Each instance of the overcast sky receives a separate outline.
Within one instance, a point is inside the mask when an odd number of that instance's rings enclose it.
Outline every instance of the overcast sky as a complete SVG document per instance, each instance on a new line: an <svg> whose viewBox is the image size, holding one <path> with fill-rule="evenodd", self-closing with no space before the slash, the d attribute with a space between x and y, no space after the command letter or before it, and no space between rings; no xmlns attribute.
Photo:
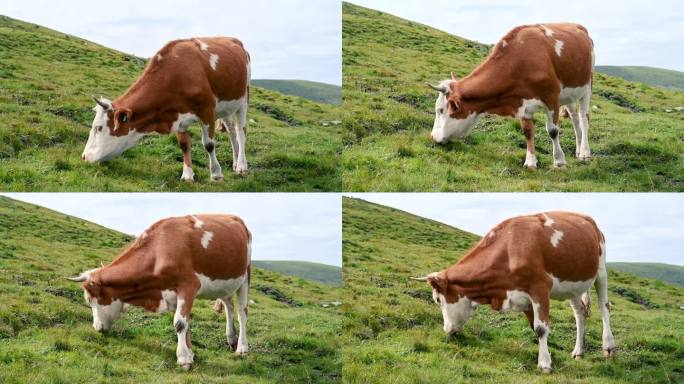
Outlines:
<svg viewBox="0 0 684 384"><path fill-rule="evenodd" d="M346 195L403 210L419 216L426 217L480 235L484 234L501 221L514 216L553 210L568 210L587 214L593 217L606 237L607 261L656 262L684 265L684 193L562 193L447 193L360 193Z"/></svg>
<svg viewBox="0 0 684 384"><path fill-rule="evenodd" d="M290 0L280 1L258 0L226 0L218 1L196 0L137 1L127 0L108 1L78 0L61 1L47 0L1 0L0 5L0 14L41 25L86 39L117 50L143 57L150 57L168 41L179 38L222 35L238 37L243 41L252 58L252 77L256 79L304 79L341 85L341 2L336 0Z"/></svg>
<svg viewBox="0 0 684 384"><path fill-rule="evenodd" d="M684 4L678 0L638 1L633 0L619 1L576 0L570 1L544 0L400 0L352 0L353 3L393 14L402 18L419 22L465 38L491 44L496 42L509 30L516 25L562 21L577 22L587 27L595 43L596 65L644 65L684 71Z"/></svg>
<svg viewBox="0 0 684 384"><path fill-rule="evenodd" d="M253 246L252 257L256 260L301 260L341 266L341 203L339 194L327 193L138 193L3 193L3 195L42 206L87 220L128 234L137 235L157 220L167 217L201 213L223 213L236 214L243 218L253 235Z"/></svg>

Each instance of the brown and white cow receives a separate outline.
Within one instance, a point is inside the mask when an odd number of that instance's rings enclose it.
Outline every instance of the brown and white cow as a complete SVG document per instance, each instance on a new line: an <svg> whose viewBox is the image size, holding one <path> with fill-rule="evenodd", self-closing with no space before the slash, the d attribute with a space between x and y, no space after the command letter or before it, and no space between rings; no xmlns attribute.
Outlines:
<svg viewBox="0 0 684 384"><path fill-rule="evenodd" d="M194 215L160 220L147 229L109 265L84 272L69 280L82 282L86 300L92 309L94 328L99 331L108 330L128 306L133 305L155 312L176 311L172 322L178 337L177 362L185 369L189 369L193 362L189 324L189 317L193 303L196 298L221 300L224 304L227 322L226 333L230 346L238 354L248 353L247 334L247 312L251 257L251 234L240 217L228 215ZM239 337L235 334L233 302L233 295L237 295L239 326Z"/></svg>
<svg viewBox="0 0 684 384"><path fill-rule="evenodd" d="M519 26L513 29L496 44L488 58L467 76L459 81L452 73L452 79L443 81L438 85L428 85L439 92L435 107L435 119L431 138L438 143L448 142L452 137L465 137L481 115L490 114L520 118L526 139L527 147L525 167L536 168L537 160L535 155L533 114L542 107L546 112L546 129L553 143L554 167L565 166L565 158L559 142L559 120L561 106L565 106L571 117L576 137L576 156L584 161L591 156L588 142L589 110L592 87L592 75L594 60L593 43L584 27L577 24L561 23Z"/></svg>
<svg viewBox="0 0 684 384"><path fill-rule="evenodd" d="M448 333L459 333L475 308L481 304L488 304L496 311L523 311L539 340L538 366L547 374L551 369L551 358L548 349L550 299L569 300L575 316L577 331L575 347L571 356L579 359L584 353L585 318L590 314L590 297L588 292L593 284L597 292L603 324L603 350L605 356L610 356L616 351L610 324L610 305L608 298L604 236L590 216L568 212L549 212L508 219L492 229L458 262L444 270L416 279L427 281L433 290L433 299L441 307L444 323L444 331Z"/></svg>
<svg viewBox="0 0 684 384"><path fill-rule="evenodd" d="M171 41L151 58L144 72L124 94L112 102L104 98L96 99L95 116L82 159L89 162L102 162L117 156L137 143L144 136L153 133L166 134L175 133L183 153L183 167L182 180L192 181L194 177L190 153L191 147L190 136L186 130L192 123L199 122L202 126L202 142L209 155L211 179L220 181L223 177L221 167L215 155L215 121L220 118L221 130L228 130L233 152L233 171L243 175L247 170L245 151L250 69L250 56L238 39L226 37L196 38Z"/></svg>

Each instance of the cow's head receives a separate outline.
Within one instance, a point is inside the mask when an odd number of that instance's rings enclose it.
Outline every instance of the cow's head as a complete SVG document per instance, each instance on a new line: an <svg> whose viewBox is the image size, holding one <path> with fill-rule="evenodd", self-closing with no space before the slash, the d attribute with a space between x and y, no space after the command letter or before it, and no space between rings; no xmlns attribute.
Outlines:
<svg viewBox="0 0 684 384"><path fill-rule="evenodd" d="M440 307L443 317L443 329L448 334L452 334L461 332L464 325L470 317L477 305L477 303L464 296L460 295L456 290L455 286L449 284L447 280L445 272L436 272L421 278L412 278L415 280L426 281L432 288L433 301Z"/></svg>
<svg viewBox="0 0 684 384"><path fill-rule="evenodd" d="M90 163L106 161L114 157L119 155L129 148L135 145L144 135L131 126L132 110L125 108L115 108L109 100L102 98L98 99L93 97L96 103L94 110L95 116L87 142L82 155L82 159Z"/></svg>
<svg viewBox="0 0 684 384"><path fill-rule="evenodd" d="M81 273L78 277L66 278L76 282L82 282L82 286L84 290L84 296L86 301L92 310L93 316L93 326L97 331L101 332L109 330L117 319L122 315L125 305L120 299L114 299L106 294L101 283L98 279L91 276L96 270L92 270Z"/></svg>
<svg viewBox="0 0 684 384"><path fill-rule="evenodd" d="M465 137L478 119L478 113L471 111L463 106L462 100L461 96L455 86L457 80L453 72L451 80L445 80L436 85L426 84L431 88L439 92L435 105L435 118L431 136L433 141L437 143L445 143L449 141L454 137L461 138Z"/></svg>

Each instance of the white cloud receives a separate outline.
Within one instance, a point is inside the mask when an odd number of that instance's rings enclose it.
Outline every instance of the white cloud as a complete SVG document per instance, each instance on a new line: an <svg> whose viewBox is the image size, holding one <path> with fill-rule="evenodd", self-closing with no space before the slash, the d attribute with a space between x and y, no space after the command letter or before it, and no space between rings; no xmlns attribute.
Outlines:
<svg viewBox="0 0 684 384"><path fill-rule="evenodd" d="M301 260L341 266L341 208L340 195L333 193L3 193L8 197L39 205L93 222L128 234L137 235L154 222L166 217L200 213L223 213L236 214L243 218L253 235L253 259L258 260Z"/></svg>
<svg viewBox="0 0 684 384"><path fill-rule="evenodd" d="M684 6L677 0L664 0L656 2L640 1L627 1L619 2L609 1L577 0L572 2L539 0L491 0L487 1L469 0L431 0L428 7L425 1L415 0L394 1L390 0L353 0L356 4L387 12L403 18L423 23L462 37L486 43L495 43L511 28L518 25L562 21L577 22L587 27L595 43L596 65L646 65L684 71Z"/></svg>
<svg viewBox="0 0 684 384"><path fill-rule="evenodd" d="M49 27L56 30L78 36L121 51L149 58L168 41L184 37L221 35L238 37L243 41L253 60L252 67L253 78L304 79L341 85L341 3L335 0L302 0L270 1L266 0L198 1L169 0L164 2L120 0L115 3L82 0L60 2L56 12L53 0L11 0L0 2L0 14Z"/></svg>
<svg viewBox="0 0 684 384"><path fill-rule="evenodd" d="M684 224L684 195L675 193L473 193L360 193L348 195L380 204L389 206L438 221L476 234L482 235L504 219L518 215L554 210L568 210L588 214L594 218L606 237L607 261L656 262L684 265L684 246L682 231Z"/></svg>

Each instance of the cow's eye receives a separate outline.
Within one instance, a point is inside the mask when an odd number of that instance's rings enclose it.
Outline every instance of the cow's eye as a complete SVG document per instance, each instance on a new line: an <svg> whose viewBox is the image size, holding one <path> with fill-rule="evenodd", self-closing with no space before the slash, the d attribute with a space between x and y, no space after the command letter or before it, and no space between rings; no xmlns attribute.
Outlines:
<svg viewBox="0 0 684 384"><path fill-rule="evenodd" d="M439 108L438 112L440 113L438 114L443 114L444 110L443 108Z"/></svg>
<svg viewBox="0 0 684 384"><path fill-rule="evenodd" d="M126 114L121 114L119 118L119 120L122 124L123 123L127 122L128 118Z"/></svg>
<svg viewBox="0 0 684 384"><path fill-rule="evenodd" d="M103 126L97 126L96 128L98 132L101 132L103 128Z"/></svg>

